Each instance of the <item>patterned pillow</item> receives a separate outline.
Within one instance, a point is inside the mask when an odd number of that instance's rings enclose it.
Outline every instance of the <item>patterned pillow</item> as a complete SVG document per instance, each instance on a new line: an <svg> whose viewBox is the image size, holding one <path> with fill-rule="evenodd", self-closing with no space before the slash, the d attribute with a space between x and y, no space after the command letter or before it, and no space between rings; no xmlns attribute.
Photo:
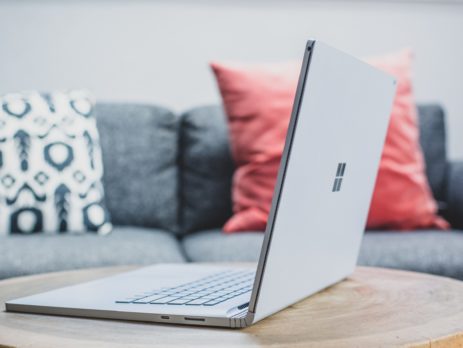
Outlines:
<svg viewBox="0 0 463 348"><path fill-rule="evenodd" d="M107 210L104 204L104 193L102 183L103 167L96 121L92 114L94 102L87 92L76 90L67 92L56 92L49 94L41 94L37 92L13 93L0 97L0 234L16 233L23 234L44 232L49 233L76 233L89 231L107 234L112 228Z"/></svg>

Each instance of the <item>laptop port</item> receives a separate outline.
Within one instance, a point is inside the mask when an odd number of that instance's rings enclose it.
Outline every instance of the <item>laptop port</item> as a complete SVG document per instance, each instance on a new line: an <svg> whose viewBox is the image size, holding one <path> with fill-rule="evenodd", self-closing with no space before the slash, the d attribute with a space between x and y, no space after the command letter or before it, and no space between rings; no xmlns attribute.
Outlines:
<svg viewBox="0 0 463 348"><path fill-rule="evenodd" d="M248 307L249 306L249 302L248 302L246 303L245 303L237 307L239 311L240 310L241 310Z"/></svg>
<svg viewBox="0 0 463 348"><path fill-rule="evenodd" d="M203 322L206 320L203 318L198 318L188 317L184 317L185 320L192 321L199 321Z"/></svg>

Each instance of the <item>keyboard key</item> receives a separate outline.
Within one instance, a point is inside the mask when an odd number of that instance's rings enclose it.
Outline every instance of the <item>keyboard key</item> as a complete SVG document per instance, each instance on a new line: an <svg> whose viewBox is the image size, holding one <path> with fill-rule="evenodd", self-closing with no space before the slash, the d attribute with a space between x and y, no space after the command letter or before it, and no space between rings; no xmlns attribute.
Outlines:
<svg viewBox="0 0 463 348"><path fill-rule="evenodd" d="M133 301L133 303L142 304L146 304L156 300L161 299L166 297L166 295L152 295L154 296L150 296Z"/></svg>
<svg viewBox="0 0 463 348"><path fill-rule="evenodd" d="M180 297L168 296L151 302L149 303L151 304L165 304L171 301L178 299Z"/></svg>
<svg viewBox="0 0 463 348"><path fill-rule="evenodd" d="M139 297L131 297L129 298L117 300L114 302L119 303L132 303L134 301L139 299Z"/></svg>
<svg viewBox="0 0 463 348"><path fill-rule="evenodd" d="M212 295L214 294L211 294L207 295L200 297L206 299L211 300L219 297L217 296Z"/></svg>
<svg viewBox="0 0 463 348"><path fill-rule="evenodd" d="M210 301L212 299L198 298L200 299L193 300L186 303L186 305L201 305L205 303Z"/></svg>
<svg viewBox="0 0 463 348"><path fill-rule="evenodd" d="M190 301L191 301L191 299L187 299L181 298L179 299L178 299L171 301L166 304L171 305L181 305L186 303Z"/></svg>
<svg viewBox="0 0 463 348"><path fill-rule="evenodd" d="M215 299L208 302L204 303L205 306L212 306L218 304L227 300L229 299L222 297L219 298Z"/></svg>
<svg viewBox="0 0 463 348"><path fill-rule="evenodd" d="M209 294L211 292L204 291L200 291L193 294L196 296L201 297L201 296Z"/></svg>
<svg viewBox="0 0 463 348"><path fill-rule="evenodd" d="M178 297L179 296L183 297L188 296L194 293L194 291L183 291L185 292L177 293Z"/></svg>

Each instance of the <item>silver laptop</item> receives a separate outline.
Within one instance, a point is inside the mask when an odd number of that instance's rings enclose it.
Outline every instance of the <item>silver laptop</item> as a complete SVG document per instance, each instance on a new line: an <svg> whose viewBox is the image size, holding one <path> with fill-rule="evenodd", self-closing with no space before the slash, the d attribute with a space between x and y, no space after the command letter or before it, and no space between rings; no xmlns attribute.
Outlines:
<svg viewBox="0 0 463 348"><path fill-rule="evenodd" d="M357 259L387 128L395 89L395 79L366 64L319 41L309 41L306 47L295 99L265 235L257 267L190 264L160 264L102 279L10 301L5 304L8 311L154 322L239 328L248 326L341 280L353 272Z"/></svg>

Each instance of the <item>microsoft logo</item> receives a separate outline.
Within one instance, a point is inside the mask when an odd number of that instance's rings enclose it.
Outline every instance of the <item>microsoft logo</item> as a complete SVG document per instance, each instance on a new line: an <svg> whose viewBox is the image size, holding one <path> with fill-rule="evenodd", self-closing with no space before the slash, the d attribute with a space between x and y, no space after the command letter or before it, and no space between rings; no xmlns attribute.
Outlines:
<svg viewBox="0 0 463 348"><path fill-rule="evenodd" d="M338 163L335 180L334 181L333 185L332 192L336 192L340 191L341 187L342 180L345 172L346 164L347 163Z"/></svg>

